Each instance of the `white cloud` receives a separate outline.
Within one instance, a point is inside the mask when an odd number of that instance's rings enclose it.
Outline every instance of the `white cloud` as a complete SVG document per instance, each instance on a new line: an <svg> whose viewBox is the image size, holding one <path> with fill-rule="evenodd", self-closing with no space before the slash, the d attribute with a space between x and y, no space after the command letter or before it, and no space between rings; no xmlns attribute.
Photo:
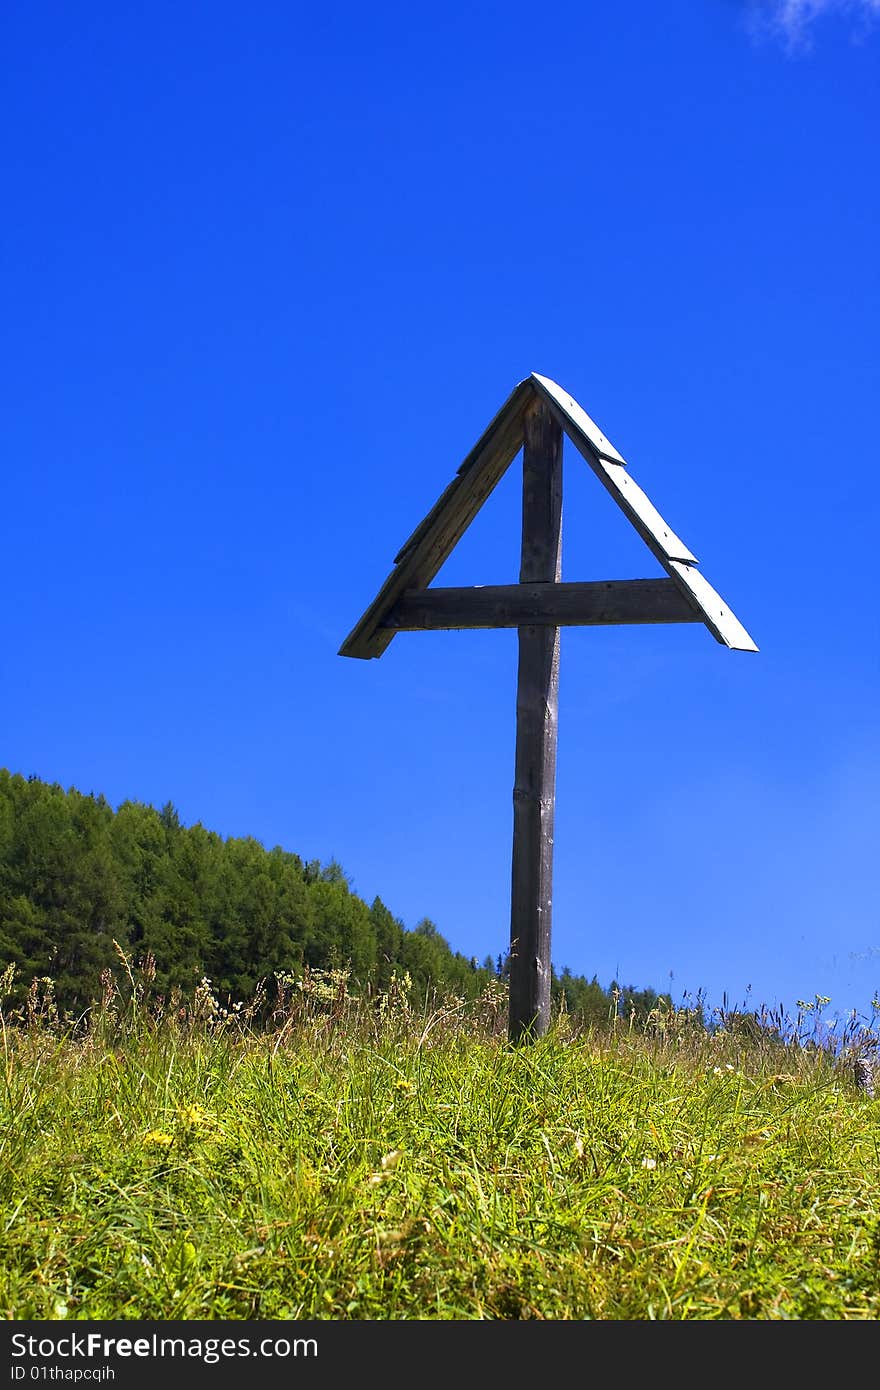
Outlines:
<svg viewBox="0 0 880 1390"><path fill-rule="evenodd" d="M816 20L825 15L836 15L850 20L857 35L861 35L880 15L880 0L765 0L753 6L752 17L759 29L772 32L781 37L791 51L809 48L812 38L812 28Z"/></svg>

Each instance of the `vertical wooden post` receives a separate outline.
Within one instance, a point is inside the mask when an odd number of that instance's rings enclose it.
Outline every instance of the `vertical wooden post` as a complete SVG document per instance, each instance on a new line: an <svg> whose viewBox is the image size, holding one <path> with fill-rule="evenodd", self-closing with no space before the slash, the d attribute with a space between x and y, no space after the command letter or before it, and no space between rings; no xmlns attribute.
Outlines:
<svg viewBox="0 0 880 1390"><path fill-rule="evenodd" d="M523 626L518 629L519 647L512 873L509 1038L514 1043L530 1041L546 1032L550 1018L552 876L558 708L559 628L544 626ZM536 401L526 414L524 431L521 583L554 583L561 578L562 431L545 405Z"/></svg>

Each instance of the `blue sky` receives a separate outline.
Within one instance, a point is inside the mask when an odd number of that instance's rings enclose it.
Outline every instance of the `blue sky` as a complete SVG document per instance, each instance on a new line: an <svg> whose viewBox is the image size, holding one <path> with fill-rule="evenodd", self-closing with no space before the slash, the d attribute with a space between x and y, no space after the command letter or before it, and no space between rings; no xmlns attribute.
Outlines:
<svg viewBox="0 0 880 1390"><path fill-rule="evenodd" d="M878 501L880 4L843 2L491 5L336 7L10 3L2 15L4 517L0 765L119 801L174 802L184 820L344 865L362 897L380 896L409 927L426 915L464 953L496 956L508 943L516 659L514 632L400 634L379 662L340 659L337 649L390 570L393 558L516 382L534 369L562 383L591 413L761 648L757 656L726 651L699 625L563 631L552 959L598 979L788 1007L817 993L864 1014L880 984ZM565 452L564 579L652 577L657 565L570 445ZM443 569L437 583L503 583L518 577L519 485L515 463Z"/></svg>

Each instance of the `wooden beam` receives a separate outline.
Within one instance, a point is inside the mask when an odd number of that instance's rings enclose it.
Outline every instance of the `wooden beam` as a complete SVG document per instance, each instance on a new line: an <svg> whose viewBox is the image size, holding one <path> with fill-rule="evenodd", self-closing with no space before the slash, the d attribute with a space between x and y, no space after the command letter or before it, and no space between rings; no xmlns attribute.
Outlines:
<svg viewBox="0 0 880 1390"><path fill-rule="evenodd" d="M692 564L698 563L696 557L662 517L646 494L636 482L626 467L600 459L594 468L599 479L627 517L635 529L658 560L665 566L670 559Z"/></svg>
<svg viewBox="0 0 880 1390"><path fill-rule="evenodd" d="M530 378L519 383L460 467L456 476L398 553L394 568L372 603L349 634L339 651L339 655L367 659L381 656L394 636L395 629L381 626L385 617L405 590L426 588L523 445L523 413L536 394Z"/></svg>
<svg viewBox="0 0 880 1390"><path fill-rule="evenodd" d="M531 378L541 395L551 407L565 430L581 452L588 449L595 459L604 458L625 466L625 460L592 419L573 397L554 381L537 373L532 373Z"/></svg>
<svg viewBox="0 0 880 1390"><path fill-rule="evenodd" d="M528 1042L546 1032L550 1020L552 878L558 707L559 627L529 624L518 628L519 648L515 769L509 981L509 1040L514 1043ZM562 430L547 405L536 402L526 413L524 427L522 536L520 582L527 585L551 585L559 581L561 572Z"/></svg>
<svg viewBox="0 0 880 1390"><path fill-rule="evenodd" d="M518 627L525 624L548 626L583 626L624 624L691 623L704 621L703 615L670 578L576 583L550 583L448 588L441 587L406 591L384 619L383 625L399 631L481 629Z"/></svg>
<svg viewBox="0 0 880 1390"><path fill-rule="evenodd" d="M709 629L718 642L730 649L755 652L759 649L750 635L732 612L726 603L699 571L684 563L670 562L666 567L673 581L677 583L683 595L692 605L697 616Z"/></svg>
<svg viewBox="0 0 880 1390"><path fill-rule="evenodd" d="M720 644L734 650L758 651L757 645L723 600L695 567L699 561L668 525L627 469L624 459L585 411L561 386L540 374L531 373L538 397L545 401L568 436L668 574L682 596Z"/></svg>
<svg viewBox="0 0 880 1390"><path fill-rule="evenodd" d="M545 400L561 425L593 471L656 557L664 565L672 559L695 565L698 560L659 513L629 472L622 457L578 403L556 383L533 372L532 378L539 396Z"/></svg>

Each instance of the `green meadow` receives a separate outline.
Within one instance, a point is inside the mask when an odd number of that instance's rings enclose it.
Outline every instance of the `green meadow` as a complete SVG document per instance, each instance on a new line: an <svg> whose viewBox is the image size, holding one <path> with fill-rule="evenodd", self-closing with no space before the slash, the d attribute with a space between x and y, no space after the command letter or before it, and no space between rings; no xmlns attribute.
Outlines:
<svg viewBox="0 0 880 1390"><path fill-rule="evenodd" d="M125 958L119 979L104 976L104 998L80 1019L60 1018L48 982L40 982L3 1018L3 1078L0 1135L0 1307L6 1319L641 1319L875 1319L880 1313L880 1103L856 1086L847 1057L734 1015L708 1030L695 1010L659 1009L646 1025L615 1016L602 1028L578 1029L561 1013L546 1038L514 1049L506 1041L506 1002L498 981L473 1002L451 997L414 1009L405 977L369 999L352 998L344 972L312 973L226 1011L204 981L189 999L150 1000L149 979L130 972Z"/></svg>

